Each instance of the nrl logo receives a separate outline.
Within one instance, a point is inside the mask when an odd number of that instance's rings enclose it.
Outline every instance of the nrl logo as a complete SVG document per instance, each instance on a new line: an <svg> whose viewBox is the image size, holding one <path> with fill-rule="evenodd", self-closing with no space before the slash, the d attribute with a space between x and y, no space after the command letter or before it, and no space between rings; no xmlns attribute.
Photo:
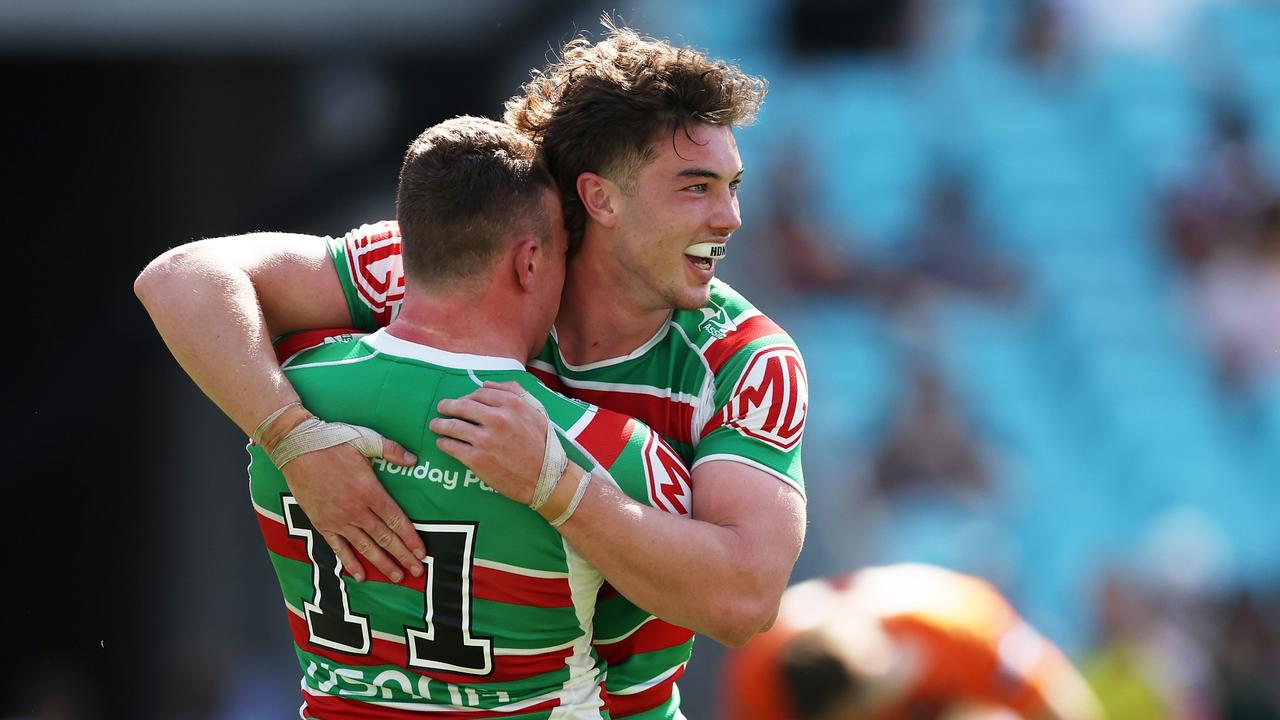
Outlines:
<svg viewBox="0 0 1280 720"><path fill-rule="evenodd" d="M717 339L724 339L728 333L737 330L737 325L730 319L722 306L712 304L702 309L703 321L699 327Z"/></svg>

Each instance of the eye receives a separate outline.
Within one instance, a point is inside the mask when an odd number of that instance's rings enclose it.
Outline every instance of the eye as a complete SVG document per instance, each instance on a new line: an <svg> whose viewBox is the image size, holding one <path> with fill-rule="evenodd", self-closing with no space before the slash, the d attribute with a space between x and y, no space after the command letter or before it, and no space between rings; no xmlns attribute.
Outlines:
<svg viewBox="0 0 1280 720"><path fill-rule="evenodd" d="M730 191L736 193L742 181L741 178L732 180L729 184Z"/></svg>
<svg viewBox="0 0 1280 720"><path fill-rule="evenodd" d="M707 191L708 187L707 183L701 183L686 187L685 189L693 192L702 193Z"/></svg>

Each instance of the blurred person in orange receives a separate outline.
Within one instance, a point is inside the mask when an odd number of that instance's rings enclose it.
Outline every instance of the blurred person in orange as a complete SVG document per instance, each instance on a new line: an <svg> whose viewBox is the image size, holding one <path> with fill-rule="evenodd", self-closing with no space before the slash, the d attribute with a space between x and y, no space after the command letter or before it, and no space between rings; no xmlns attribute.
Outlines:
<svg viewBox="0 0 1280 720"><path fill-rule="evenodd" d="M802 582L786 590L775 626L729 656L724 669L720 718L730 720L802 720L1000 718L1099 720L1104 717L1096 698L1066 656L1022 619L994 587L982 579L930 565L902 564L867 568L848 574Z"/></svg>

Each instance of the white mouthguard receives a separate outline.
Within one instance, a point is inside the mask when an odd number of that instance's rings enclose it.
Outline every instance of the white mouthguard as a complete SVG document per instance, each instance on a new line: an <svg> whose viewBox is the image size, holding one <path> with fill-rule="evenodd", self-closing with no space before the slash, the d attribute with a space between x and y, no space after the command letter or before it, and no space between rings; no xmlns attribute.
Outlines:
<svg viewBox="0 0 1280 720"><path fill-rule="evenodd" d="M727 254L727 246L725 243L703 242L691 246L687 248L684 254L689 256L712 259L723 259Z"/></svg>

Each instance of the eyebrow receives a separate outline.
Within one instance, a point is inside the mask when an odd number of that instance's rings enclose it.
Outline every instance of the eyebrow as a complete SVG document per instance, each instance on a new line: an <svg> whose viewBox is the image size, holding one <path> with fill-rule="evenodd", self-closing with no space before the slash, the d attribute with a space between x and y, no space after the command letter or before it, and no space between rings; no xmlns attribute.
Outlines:
<svg viewBox="0 0 1280 720"><path fill-rule="evenodd" d="M709 169L701 168L689 168L677 173L676 177L681 178L691 177L694 178L705 178L715 180L719 180L723 177L718 173ZM736 173L734 177L740 177L746 168L742 168Z"/></svg>

